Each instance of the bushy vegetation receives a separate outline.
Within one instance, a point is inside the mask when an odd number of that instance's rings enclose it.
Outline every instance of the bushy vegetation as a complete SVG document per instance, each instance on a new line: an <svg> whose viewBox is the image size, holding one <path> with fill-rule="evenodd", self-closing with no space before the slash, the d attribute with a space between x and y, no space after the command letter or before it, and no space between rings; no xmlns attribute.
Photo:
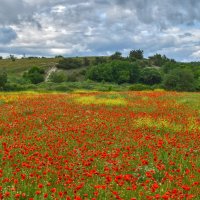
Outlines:
<svg viewBox="0 0 200 200"><path fill-rule="evenodd" d="M50 75L49 81L57 84L71 82L79 82L83 84L83 81L90 80L98 83L104 85L105 83L122 85L120 84L128 84L126 88L133 88L130 90L138 90L139 87L142 90L146 88L150 89L159 88L167 90L186 91L200 91L200 62L182 63L168 58L164 55L156 54L147 58L149 59L144 58L143 50L131 50L127 57L123 57L121 52L114 52L111 56L81 57L65 58L62 56L57 56L54 58L38 58L32 57L20 59L15 59L14 63L11 58L7 59L0 59L0 65L1 77L4 76L0 81L0 88L4 90L14 90L16 85L16 90L20 89L27 88L27 85L34 84L38 84L42 83L48 85L45 81L45 77L51 67L57 67L58 70ZM3 68L6 68L6 76L2 74Z"/></svg>
<svg viewBox="0 0 200 200"><path fill-rule="evenodd" d="M88 77L86 78L96 81L101 81L112 82L120 84L125 83L135 83L139 77L140 76L139 67L134 63L133 63L126 61L112 61L107 63L106 63L91 67L88 71L86 76Z"/></svg>
<svg viewBox="0 0 200 200"><path fill-rule="evenodd" d="M40 83L44 81L44 77L45 71L42 69L38 67L32 67L29 71L24 73L23 76L26 80L29 80L32 84L36 84Z"/></svg>
<svg viewBox="0 0 200 200"><path fill-rule="evenodd" d="M0 90L3 90L4 89L7 82L7 75L6 71L2 70L1 72L0 70Z"/></svg>
<svg viewBox="0 0 200 200"><path fill-rule="evenodd" d="M66 73L64 73L61 71L57 72L53 72L50 76L50 81L54 82L55 83L61 83L67 81L67 77Z"/></svg>
<svg viewBox="0 0 200 200"><path fill-rule="evenodd" d="M65 58L61 60L60 60L58 64L57 63L57 68L66 69L76 69L81 67L82 65L81 61L77 59L73 58Z"/></svg>

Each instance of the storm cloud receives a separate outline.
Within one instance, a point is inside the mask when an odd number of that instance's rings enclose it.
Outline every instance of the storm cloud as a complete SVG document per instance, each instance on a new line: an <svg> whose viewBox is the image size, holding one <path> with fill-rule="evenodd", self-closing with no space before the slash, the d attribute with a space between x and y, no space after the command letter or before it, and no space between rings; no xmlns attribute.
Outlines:
<svg viewBox="0 0 200 200"><path fill-rule="evenodd" d="M103 55L109 55L116 51L120 51L126 56L131 49L143 49L146 57L156 53L160 53L175 59L182 61L198 60L200 56L200 1L196 0L94 0L87 1L79 0L1 0L0 13L0 54L4 55L10 53L18 55L24 54L43 56L52 56L60 54L66 56ZM9 52L11 48L13 52Z"/></svg>

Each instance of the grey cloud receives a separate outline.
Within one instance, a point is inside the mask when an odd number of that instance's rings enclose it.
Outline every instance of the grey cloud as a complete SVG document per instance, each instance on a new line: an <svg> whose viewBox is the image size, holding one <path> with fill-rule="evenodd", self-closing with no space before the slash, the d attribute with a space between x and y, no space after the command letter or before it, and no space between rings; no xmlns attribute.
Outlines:
<svg viewBox="0 0 200 200"><path fill-rule="evenodd" d="M17 38L17 34L16 33L12 28L7 28L3 27L1 28L0 29L0 44L7 44L11 42L13 40Z"/></svg>
<svg viewBox="0 0 200 200"><path fill-rule="evenodd" d="M0 29L0 42L5 44L11 42L10 46L0 47L0 53L6 53L12 45L13 53L20 54L25 53L35 55L52 55L55 49L67 49L65 55L81 55L96 54L101 55L116 51L122 51L124 52L130 49L142 48L147 56L148 55L159 52L164 53L168 56L174 56L181 60L185 57L190 57L199 45L199 40L198 33L200 34L198 23L200 23L200 0L103 0L43 0L1 0L0 15L0 27L11 26L12 28L6 32ZM186 48L187 44L191 47L189 52Z"/></svg>

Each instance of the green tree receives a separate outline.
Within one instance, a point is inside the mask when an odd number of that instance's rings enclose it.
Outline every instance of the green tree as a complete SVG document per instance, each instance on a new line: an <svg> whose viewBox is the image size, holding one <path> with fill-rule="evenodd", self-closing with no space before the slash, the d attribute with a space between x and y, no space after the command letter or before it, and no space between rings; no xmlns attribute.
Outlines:
<svg viewBox="0 0 200 200"><path fill-rule="evenodd" d="M116 52L110 56L110 59L113 60L121 60L122 58L122 53L117 51L118 52Z"/></svg>
<svg viewBox="0 0 200 200"><path fill-rule="evenodd" d="M95 66L91 67L87 72L87 73L86 77L89 79L100 82L102 81L120 83L118 84L125 83L132 83L136 82L139 76L139 71L138 66L137 66L133 63L126 61L116 60L111 62L110 62Z"/></svg>
<svg viewBox="0 0 200 200"><path fill-rule="evenodd" d="M163 84L165 88L169 90L186 91L194 91L195 89L195 81L193 72L189 69L183 68L185 69L177 68L170 71L168 75L167 73L164 78Z"/></svg>
<svg viewBox="0 0 200 200"><path fill-rule="evenodd" d="M129 54L129 59L131 60L135 60L140 59L138 60L143 59L143 50L137 49L139 50L131 50Z"/></svg>
<svg viewBox="0 0 200 200"><path fill-rule="evenodd" d="M56 55L55 58L65 58L61 55Z"/></svg>
<svg viewBox="0 0 200 200"><path fill-rule="evenodd" d="M39 67L33 66L35 67L30 68L28 72L28 74L38 73L43 74L45 73L44 69L43 69Z"/></svg>
<svg viewBox="0 0 200 200"><path fill-rule="evenodd" d="M27 81L28 79L31 83L36 84L40 83L44 81L44 70L38 67L31 67L33 68L29 69L29 71L24 73L23 76Z"/></svg>
<svg viewBox="0 0 200 200"><path fill-rule="evenodd" d="M37 73L33 73L29 75L29 80L32 82L30 83L36 84L40 83L44 81L44 76L42 74L35 72Z"/></svg>
<svg viewBox="0 0 200 200"><path fill-rule="evenodd" d="M13 61L17 60L16 59L14 55L10 55L10 59Z"/></svg>
<svg viewBox="0 0 200 200"><path fill-rule="evenodd" d="M156 54L154 55L149 57L150 64L153 65L161 67L163 64L171 60L169 59L164 55Z"/></svg>
<svg viewBox="0 0 200 200"><path fill-rule="evenodd" d="M178 67L180 67L180 64L175 62L169 61L165 63L164 63L161 68L164 73L168 73L172 70Z"/></svg>
<svg viewBox="0 0 200 200"><path fill-rule="evenodd" d="M156 69L152 68L146 68L142 70L141 73L140 82L141 82L145 84L152 85L161 83L162 79L161 73Z"/></svg>
<svg viewBox="0 0 200 200"><path fill-rule="evenodd" d="M65 58L61 60L60 60L58 64L57 63L57 68L66 69L74 69L79 68L83 65L82 64L79 58Z"/></svg>
<svg viewBox="0 0 200 200"><path fill-rule="evenodd" d="M141 74L140 68L138 63L136 62L132 63L131 62L130 73L130 81L128 82L133 83L137 83L140 78Z"/></svg>

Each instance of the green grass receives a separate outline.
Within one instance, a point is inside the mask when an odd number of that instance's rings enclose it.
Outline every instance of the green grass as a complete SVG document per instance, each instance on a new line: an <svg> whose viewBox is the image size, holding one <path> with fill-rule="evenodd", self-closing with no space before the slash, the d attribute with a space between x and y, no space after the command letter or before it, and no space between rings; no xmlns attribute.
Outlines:
<svg viewBox="0 0 200 200"><path fill-rule="evenodd" d="M193 95L191 95L188 93L183 93L182 92L183 96L180 96L177 101L180 104L182 104L187 106L191 108L191 109L198 110L200 114L200 104L199 100L200 96L200 93L193 93Z"/></svg>
<svg viewBox="0 0 200 200"><path fill-rule="evenodd" d="M17 59L14 61L13 61L9 59L4 59L0 60L0 70L6 69L5 70L7 71L8 75L15 76L21 75L22 74L26 71L30 69L31 67L36 66L44 68L45 70L53 66L57 63L58 63L60 59L58 58L35 58L31 59L25 58L27 59Z"/></svg>

